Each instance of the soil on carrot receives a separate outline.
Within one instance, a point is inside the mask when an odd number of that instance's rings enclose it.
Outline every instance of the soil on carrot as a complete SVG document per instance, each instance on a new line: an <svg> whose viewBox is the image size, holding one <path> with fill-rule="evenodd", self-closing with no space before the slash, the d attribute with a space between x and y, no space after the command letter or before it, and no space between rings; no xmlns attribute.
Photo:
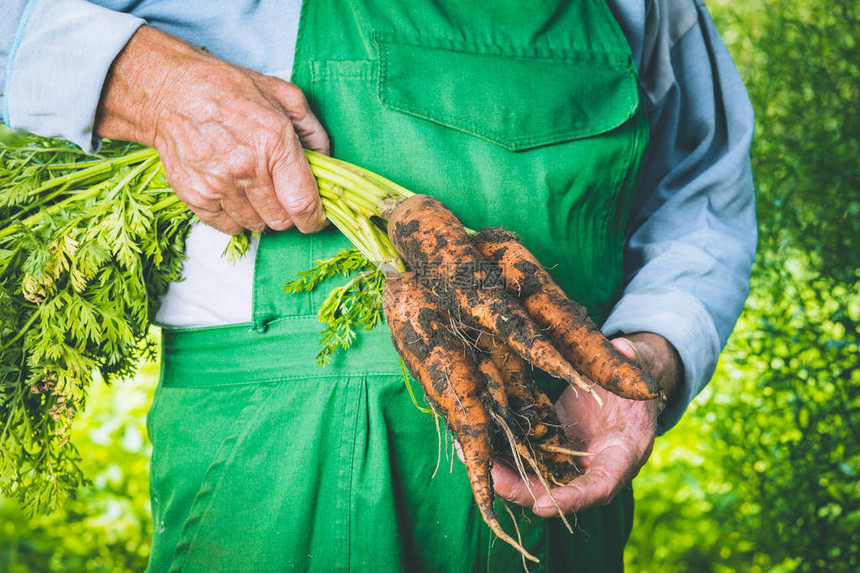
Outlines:
<svg viewBox="0 0 860 573"><path fill-rule="evenodd" d="M396 203L388 213L388 234L393 246L412 271L392 278L383 300L394 343L409 370L422 386L428 399L461 443L475 499L492 531L530 558L520 545L501 530L490 501L493 495L489 471L494 459L508 464L526 480L532 474L546 490L568 483L579 475L578 460L590 454L572 450L551 399L534 383L531 369L539 369L587 393L601 405L601 400L583 374L620 395L642 399L660 395L655 382L619 353L591 321L585 308L568 298L533 255L506 229L492 226L471 237L454 214L433 197L416 195ZM562 511L556 503L560 518L568 524Z"/></svg>
<svg viewBox="0 0 860 573"><path fill-rule="evenodd" d="M417 280L411 272L387 278L383 301L385 314L392 331L392 340L410 373L421 385L428 400L444 418L448 427L455 434L461 445L473 496L487 525L502 539L513 546L527 559L538 561L503 530L493 508L494 495L490 471L493 458L491 441L493 433L491 419L485 406L486 396L483 378L478 373L471 355L471 347L450 330L450 319L431 291Z"/></svg>
<svg viewBox="0 0 860 573"><path fill-rule="evenodd" d="M517 295L531 318L535 320L565 359L586 376L604 388L627 399L653 399L662 396L659 383L618 351L589 317L586 308L570 299L566 295L534 257L517 239L515 235L502 228L495 227L484 229L472 238L481 253L498 264L504 269L508 291Z"/></svg>

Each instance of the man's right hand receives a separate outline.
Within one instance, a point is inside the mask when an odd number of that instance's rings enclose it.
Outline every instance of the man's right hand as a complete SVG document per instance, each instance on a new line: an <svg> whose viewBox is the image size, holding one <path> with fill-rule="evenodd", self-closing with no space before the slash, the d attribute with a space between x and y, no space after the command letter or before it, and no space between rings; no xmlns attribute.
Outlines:
<svg viewBox="0 0 860 573"><path fill-rule="evenodd" d="M95 129L97 136L133 141L158 149L168 181L179 197L202 221L223 232L236 235L243 229L261 231L267 226L277 231L296 226L302 233L316 232L326 225L314 178L301 147L329 154L329 137L310 109L302 91L293 84L229 64L160 31L145 26L139 29L115 60L102 93Z"/></svg>

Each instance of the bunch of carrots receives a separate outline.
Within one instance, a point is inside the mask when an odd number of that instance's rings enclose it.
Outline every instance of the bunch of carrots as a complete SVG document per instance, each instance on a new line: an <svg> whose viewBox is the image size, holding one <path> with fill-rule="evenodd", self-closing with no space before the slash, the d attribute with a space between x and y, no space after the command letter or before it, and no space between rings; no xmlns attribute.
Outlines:
<svg viewBox="0 0 860 573"><path fill-rule="evenodd" d="M522 473L532 471L546 489L568 483L579 474L575 458L589 454L572 450L565 446L565 435L549 397L533 383L532 367L536 367L601 401L584 377L625 398L641 400L661 397L659 383L616 350L588 317L584 308L566 295L515 235L502 228L488 228L472 235L441 202L424 194L398 200L384 211L391 242L411 270L388 273L382 303L396 349L412 375L460 443L473 494L483 518L496 535L517 549L527 559L538 561L502 528L493 507L494 496L490 470L495 459L505 461Z"/></svg>
<svg viewBox="0 0 860 573"><path fill-rule="evenodd" d="M538 560L503 530L493 507L494 494L490 470L494 461L506 462L525 476L530 470L550 494L551 487L565 485L579 475L577 457L590 454L570 449L552 401L533 381L535 367L602 402L591 386L593 382L624 398L644 400L663 397L657 381L620 353L589 319L585 308L568 298L533 255L519 241L515 235L502 228L486 228L476 233L467 229L447 207L433 197L413 193L379 175L352 164L306 151L329 218L385 277L382 305L394 346L413 378L420 384L430 404L458 440L477 507L491 531L533 562ZM324 303L319 316L332 329L340 329L352 305L344 303L339 311ZM316 282L305 277L287 286L288 292L313 288ZM344 301L344 291L335 289L329 298ZM337 257L321 262L324 268L336 264ZM362 273L346 284L369 279ZM317 276L327 276L328 271L317 269ZM559 507L559 516L569 525Z"/></svg>
<svg viewBox="0 0 860 573"><path fill-rule="evenodd" d="M347 347L354 338L354 325L373 326L379 319L380 303L391 329L394 346L433 407L459 441L476 503L489 528L531 560L536 559L502 529L493 509L492 462L504 461L524 474L531 470L546 488L566 484L578 475L576 457L587 454L569 449L551 400L533 382L535 367L600 400L585 378L629 399L652 399L662 396L657 382L618 352L588 318L585 309L568 298L514 235L501 228L468 231L442 203L426 195L417 195L376 174L346 162L306 151L328 219L357 247L328 259L284 288L289 291L313 289L324 278L361 271L331 294L319 311L330 335L317 362L324 363L336 347ZM58 505L62 492L76 485L74 454L65 429L84 399L94 368L106 375L132 371L148 328L149 309L168 283L178 276L182 243L192 216L167 187L157 152L128 144L108 143L99 157L88 157L63 142L0 133L0 163L4 168L0 248L1 352L9 366L0 378L0 443L0 487L6 495L15 493L36 507ZM66 482L38 464L68 468ZM240 257L248 241L240 235L229 252ZM57 422L56 404L63 404L67 417ZM52 491L51 503L42 502L43 490ZM38 434L27 421L36 420Z"/></svg>

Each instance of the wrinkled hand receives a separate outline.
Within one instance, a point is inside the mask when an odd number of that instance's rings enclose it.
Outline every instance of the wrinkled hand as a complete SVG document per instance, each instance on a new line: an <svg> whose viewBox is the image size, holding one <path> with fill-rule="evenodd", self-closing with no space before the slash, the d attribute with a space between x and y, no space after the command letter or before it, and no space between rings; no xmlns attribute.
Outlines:
<svg viewBox="0 0 860 573"><path fill-rule="evenodd" d="M590 452L593 456L578 458L583 474L565 486L551 489L552 494L564 514L611 502L617 493L634 478L650 456L656 434L656 423L661 405L658 400L638 401L624 399L594 386L604 402L602 407L592 398L581 392L577 393L568 388L557 401L556 408L561 422L565 427L573 449ZM660 336L650 333L636 333L628 337L613 340L613 344L630 359L636 360L660 382L666 394L670 396L681 374L680 358L668 342ZM532 506L535 514L544 517L557 516L557 511L545 490L536 479L532 478L528 488L515 470L497 462L493 468L494 490L502 497L524 506ZM529 492L529 486L536 497Z"/></svg>
<svg viewBox="0 0 860 573"><path fill-rule="evenodd" d="M243 228L261 232L266 226L279 231L294 226L303 232L316 232L326 225L315 181L301 146L323 153L329 153L329 137L310 109L302 91L292 84L227 63L153 28L141 27L112 65L100 102L95 131L99 136L134 141L158 149L169 183L182 201L204 222L225 233L238 234Z"/></svg>

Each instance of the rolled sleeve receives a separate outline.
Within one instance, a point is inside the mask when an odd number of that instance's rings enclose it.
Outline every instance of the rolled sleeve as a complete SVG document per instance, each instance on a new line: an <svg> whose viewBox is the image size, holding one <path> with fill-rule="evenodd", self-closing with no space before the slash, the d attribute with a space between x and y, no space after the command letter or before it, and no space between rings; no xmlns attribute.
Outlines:
<svg viewBox="0 0 860 573"><path fill-rule="evenodd" d="M645 38L639 73L647 100L651 137L630 214L625 255L626 286L622 297L603 326L608 336L645 330L663 335L676 347L684 365L685 378L660 419L659 428L662 433L676 424L692 399L707 385L715 370L718 358L742 310L747 294L757 242L754 191L749 157L754 124L753 111L743 83L702 2L690 0L656 0L648 19L659 33Z"/></svg>
<svg viewBox="0 0 860 573"><path fill-rule="evenodd" d="M144 20L133 16L109 10L81 0L32 0L19 9L16 29L7 49L2 104L3 122L15 130L70 140L86 150L92 150L98 146L93 133L95 117L104 82L114 59Z"/></svg>
<svg viewBox="0 0 860 573"><path fill-rule="evenodd" d="M3 16L0 20L0 73L2 73L2 83L0 83L0 123L8 124L8 110L6 94L6 88L8 75L23 34L23 30L26 26L36 0L8 0L3 3Z"/></svg>

